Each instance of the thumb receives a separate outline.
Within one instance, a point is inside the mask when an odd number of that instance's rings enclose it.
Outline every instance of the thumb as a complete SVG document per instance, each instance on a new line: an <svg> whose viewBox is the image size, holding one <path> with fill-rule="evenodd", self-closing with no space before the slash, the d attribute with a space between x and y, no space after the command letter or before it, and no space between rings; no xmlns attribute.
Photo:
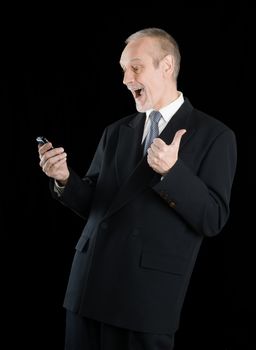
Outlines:
<svg viewBox="0 0 256 350"><path fill-rule="evenodd" d="M171 144L172 146L176 146L178 149L180 144L181 138L186 132L186 129L181 129L179 130L175 133L175 135Z"/></svg>

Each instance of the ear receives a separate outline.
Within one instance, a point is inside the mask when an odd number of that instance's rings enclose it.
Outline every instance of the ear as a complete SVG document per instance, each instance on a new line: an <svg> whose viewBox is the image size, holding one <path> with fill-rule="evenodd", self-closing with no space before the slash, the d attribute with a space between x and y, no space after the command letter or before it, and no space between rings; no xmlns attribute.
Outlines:
<svg viewBox="0 0 256 350"><path fill-rule="evenodd" d="M166 55L163 59L164 69L165 73L169 75L173 75L174 69L174 60L173 56L169 54L170 55Z"/></svg>

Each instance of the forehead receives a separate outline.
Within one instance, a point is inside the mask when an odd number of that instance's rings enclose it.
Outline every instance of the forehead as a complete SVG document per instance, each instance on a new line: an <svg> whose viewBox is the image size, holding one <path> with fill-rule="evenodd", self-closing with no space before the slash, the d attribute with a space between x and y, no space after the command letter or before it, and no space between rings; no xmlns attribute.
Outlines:
<svg viewBox="0 0 256 350"><path fill-rule="evenodd" d="M121 55L120 62L121 66L126 66L134 62L136 63L141 62L147 61L150 59L151 61L153 56L155 49L156 51L156 43L154 39L148 37L144 37L130 42L127 45L124 49Z"/></svg>

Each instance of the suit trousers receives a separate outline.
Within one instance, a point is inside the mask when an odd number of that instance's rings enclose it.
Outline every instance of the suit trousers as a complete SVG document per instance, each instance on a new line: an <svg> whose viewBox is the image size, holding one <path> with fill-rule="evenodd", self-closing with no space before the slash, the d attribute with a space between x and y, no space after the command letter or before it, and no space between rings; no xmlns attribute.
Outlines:
<svg viewBox="0 0 256 350"><path fill-rule="evenodd" d="M174 346L174 336L167 334L158 334L138 332L116 327L94 320L82 317L67 310L66 323L66 327L65 350L172 350Z"/></svg>

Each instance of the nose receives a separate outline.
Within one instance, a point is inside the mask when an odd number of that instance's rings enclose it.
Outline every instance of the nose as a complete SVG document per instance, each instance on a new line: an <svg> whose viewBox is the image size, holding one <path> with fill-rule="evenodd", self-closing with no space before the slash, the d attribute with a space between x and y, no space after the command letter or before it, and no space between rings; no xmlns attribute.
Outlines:
<svg viewBox="0 0 256 350"><path fill-rule="evenodd" d="M127 69L124 73L123 80L123 84L128 85L129 83L133 83L134 81L134 75L132 71Z"/></svg>

